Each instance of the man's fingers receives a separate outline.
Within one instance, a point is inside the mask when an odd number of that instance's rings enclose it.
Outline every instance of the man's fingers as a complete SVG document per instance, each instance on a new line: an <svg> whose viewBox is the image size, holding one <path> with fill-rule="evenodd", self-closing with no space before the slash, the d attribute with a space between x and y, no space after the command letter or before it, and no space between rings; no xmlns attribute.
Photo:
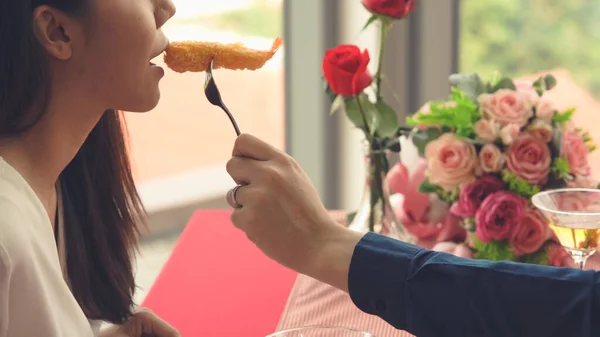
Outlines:
<svg viewBox="0 0 600 337"><path fill-rule="evenodd" d="M253 159L241 157L233 157L228 161L226 165L226 169L228 173L237 184L250 184L252 180L256 178L259 168L261 162L259 162Z"/></svg>
<svg viewBox="0 0 600 337"><path fill-rule="evenodd" d="M235 209L242 208L245 202L248 200L247 195L248 189L251 189L251 186L243 185L239 185L227 191L226 199L228 203L231 207Z"/></svg>
<svg viewBox="0 0 600 337"><path fill-rule="evenodd" d="M279 152L276 148L261 140L251 135L247 134L241 134L236 140L234 146L232 155L235 157L238 156L251 158L256 160L265 161L273 159Z"/></svg>

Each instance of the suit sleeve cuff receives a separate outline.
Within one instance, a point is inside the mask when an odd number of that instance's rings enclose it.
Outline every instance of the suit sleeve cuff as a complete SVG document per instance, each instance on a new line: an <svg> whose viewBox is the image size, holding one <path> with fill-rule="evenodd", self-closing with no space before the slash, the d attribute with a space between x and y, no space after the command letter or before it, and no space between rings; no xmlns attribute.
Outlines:
<svg viewBox="0 0 600 337"><path fill-rule="evenodd" d="M394 239L371 233L367 233L356 246L352 258L348 278L348 287L350 296L353 302L358 308L367 313L379 316L397 328L401 328L405 323L405 307L404 303L406 279L410 271L415 255L423 249Z"/></svg>

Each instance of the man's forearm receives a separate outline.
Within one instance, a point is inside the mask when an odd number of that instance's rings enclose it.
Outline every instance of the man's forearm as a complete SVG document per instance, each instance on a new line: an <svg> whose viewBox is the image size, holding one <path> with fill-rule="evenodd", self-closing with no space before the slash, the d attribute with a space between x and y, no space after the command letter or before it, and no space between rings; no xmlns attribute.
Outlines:
<svg viewBox="0 0 600 337"><path fill-rule="evenodd" d="M348 292L348 278L350 265L355 248L357 244L365 234L359 233L340 226L339 228L329 233L319 242L314 247L312 257L306 261L306 265L299 271L302 273L346 292Z"/></svg>

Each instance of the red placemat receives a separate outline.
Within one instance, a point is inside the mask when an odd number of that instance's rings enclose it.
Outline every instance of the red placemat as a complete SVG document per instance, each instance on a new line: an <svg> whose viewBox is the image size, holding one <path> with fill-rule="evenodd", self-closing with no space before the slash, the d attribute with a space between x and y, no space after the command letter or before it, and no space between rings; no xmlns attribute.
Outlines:
<svg viewBox="0 0 600 337"><path fill-rule="evenodd" d="M253 245L242 232L233 227L229 218L231 212L222 210L202 210L194 214L181 236L173 252L147 296L142 306L150 309L177 328L184 337L207 336L232 337L263 337L275 331L297 275L296 273L279 265L268 258Z"/></svg>

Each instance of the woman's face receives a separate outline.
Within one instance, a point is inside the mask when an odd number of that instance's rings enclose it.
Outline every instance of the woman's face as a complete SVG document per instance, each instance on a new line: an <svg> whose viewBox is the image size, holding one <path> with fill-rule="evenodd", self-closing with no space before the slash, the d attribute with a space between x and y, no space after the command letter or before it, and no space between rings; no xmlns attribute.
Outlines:
<svg viewBox="0 0 600 337"><path fill-rule="evenodd" d="M59 31L65 34L62 38L63 42L69 42L64 47L70 49L67 57L60 58L61 53L55 49L54 58L50 63L53 80L53 90L58 90L62 87L73 88L74 93L80 96L82 104L89 104L102 109L114 109L137 112L149 111L157 105L160 97L159 82L165 71L149 62L165 50L168 41L160 28L175 14L175 7L171 0L89 0L90 4L85 15L75 18L57 14L58 20L62 20Z"/></svg>

